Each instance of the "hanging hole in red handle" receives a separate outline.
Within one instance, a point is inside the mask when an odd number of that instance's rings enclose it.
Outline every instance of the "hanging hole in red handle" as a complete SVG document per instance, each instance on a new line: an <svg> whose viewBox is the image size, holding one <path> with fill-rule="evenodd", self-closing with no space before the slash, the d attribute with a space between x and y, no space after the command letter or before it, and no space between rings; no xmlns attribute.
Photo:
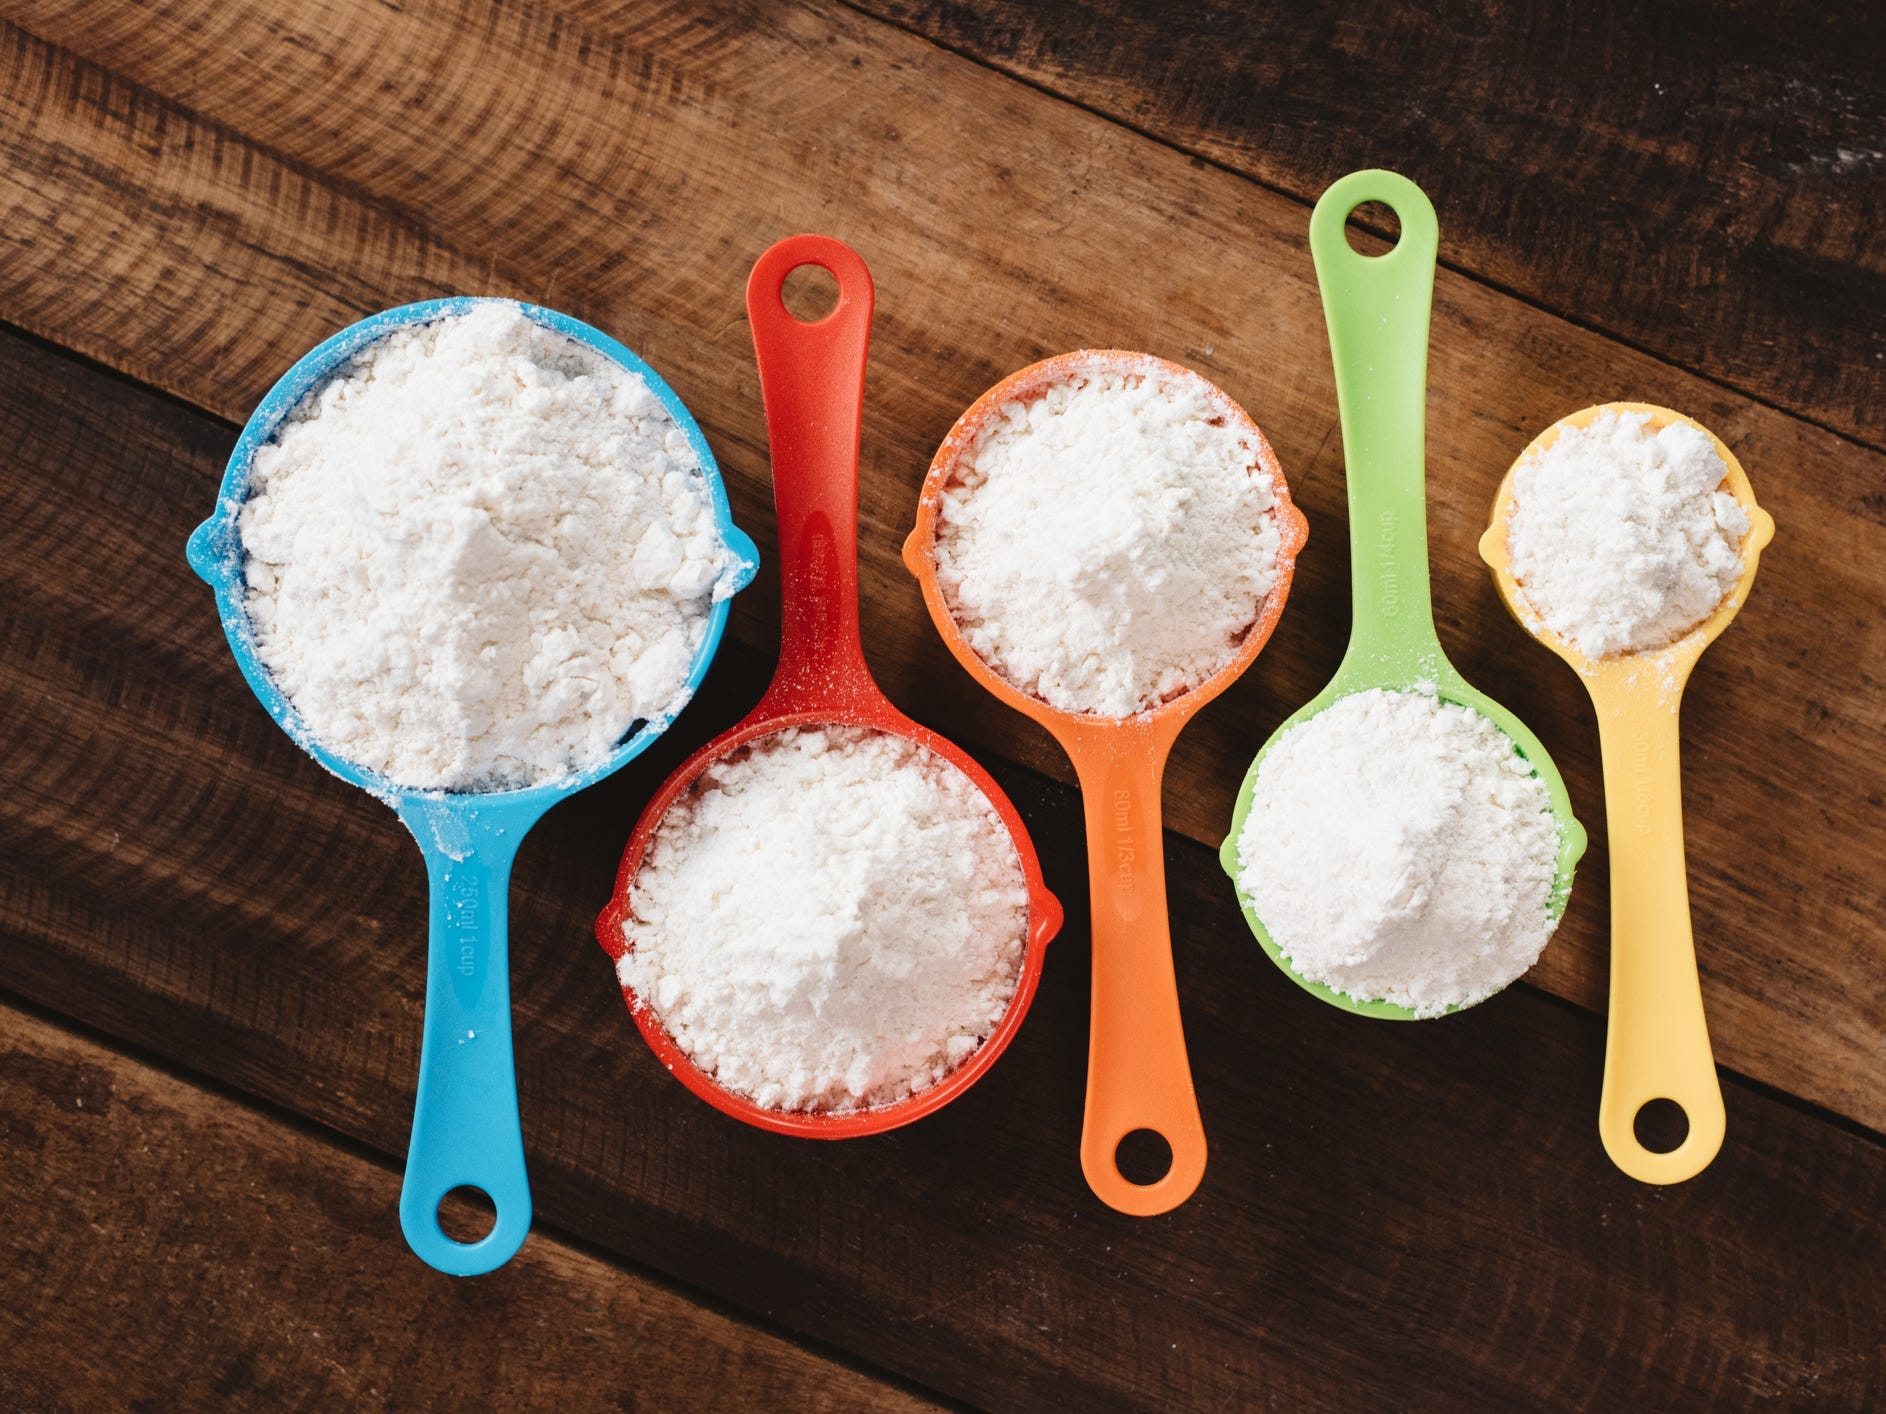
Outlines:
<svg viewBox="0 0 1886 1414"><path fill-rule="evenodd" d="M787 273L781 288L781 300L788 312L801 323L816 324L828 318L836 309L839 297L839 288L836 276L824 266L814 263L807 263L795 267Z"/></svg>
<svg viewBox="0 0 1886 1414"><path fill-rule="evenodd" d="M872 280L858 253L835 238L813 234L801 234L782 238L760 256L748 278L747 305L758 352L764 365L767 339L793 340L796 333L809 336L819 345L860 333L868 338L872 301ZM801 349L814 346L801 339L791 345Z"/></svg>

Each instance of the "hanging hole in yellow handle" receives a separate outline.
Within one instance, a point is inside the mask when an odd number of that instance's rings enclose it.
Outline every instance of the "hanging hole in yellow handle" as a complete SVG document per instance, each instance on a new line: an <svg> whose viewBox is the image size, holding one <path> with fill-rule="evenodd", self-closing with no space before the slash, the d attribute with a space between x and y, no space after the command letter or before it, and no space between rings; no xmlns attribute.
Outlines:
<svg viewBox="0 0 1886 1414"><path fill-rule="evenodd" d="M1633 1125L1633 1131L1638 1143L1652 1154L1666 1154L1678 1150L1687 1139L1690 1127L1687 1115L1676 1101L1664 1097L1647 1101L1637 1112Z"/></svg>

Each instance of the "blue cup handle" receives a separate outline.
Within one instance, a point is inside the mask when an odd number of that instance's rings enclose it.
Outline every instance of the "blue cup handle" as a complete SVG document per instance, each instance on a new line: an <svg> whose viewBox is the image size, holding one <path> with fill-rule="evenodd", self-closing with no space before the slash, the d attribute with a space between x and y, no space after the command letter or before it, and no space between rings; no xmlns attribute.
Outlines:
<svg viewBox="0 0 1886 1414"><path fill-rule="evenodd" d="M514 1073L508 973L507 900L510 871L517 845L544 806L517 803L479 808L476 797L418 797L400 802L399 811L426 857L430 891L430 928L426 1001L417 1096L400 1205L402 1230L413 1252L436 1270L461 1277L489 1272L513 1257L528 1235L532 1212ZM458 1187L476 1188L486 1194L497 1214L491 1232L474 1242L460 1242L445 1234L437 1218L441 1200Z"/></svg>

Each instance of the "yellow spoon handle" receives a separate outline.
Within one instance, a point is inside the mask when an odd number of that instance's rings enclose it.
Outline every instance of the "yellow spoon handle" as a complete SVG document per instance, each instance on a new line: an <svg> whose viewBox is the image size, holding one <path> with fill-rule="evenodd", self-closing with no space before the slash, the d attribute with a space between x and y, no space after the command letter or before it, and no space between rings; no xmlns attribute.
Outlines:
<svg viewBox="0 0 1886 1414"><path fill-rule="evenodd" d="M1611 880L1612 946L1608 1036L1599 1123L1603 1145L1620 1170L1643 1182L1666 1185L1693 1177L1711 1162L1724 1139L1725 1115L1700 993L1689 910L1681 809L1678 720L1680 683L1650 664L1593 686L1603 756ZM1660 1098L1675 1102L1687 1116L1688 1135L1676 1149L1660 1154L1642 1146L1635 1133L1635 1118L1646 1103Z"/></svg>

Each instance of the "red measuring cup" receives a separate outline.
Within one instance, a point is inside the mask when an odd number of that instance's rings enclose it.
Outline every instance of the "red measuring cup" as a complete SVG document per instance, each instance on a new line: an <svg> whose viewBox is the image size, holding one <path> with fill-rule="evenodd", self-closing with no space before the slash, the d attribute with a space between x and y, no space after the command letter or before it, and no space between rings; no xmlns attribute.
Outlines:
<svg viewBox="0 0 1886 1414"><path fill-rule="evenodd" d="M772 734L794 727L848 725L889 733L929 749L962 771L984 794L1010 834L1022 865L1029 902L1024 960L1015 993L1003 1018L984 1043L938 1083L890 1105L841 1113L779 1111L762 1107L726 1089L692 1063L653 1011L626 983L621 989L637 1026L663 1064L697 1095L730 1115L767 1130L817 1138L847 1138L893 1129L929 1114L962 1093L993 1065L1022 1022L1039 982L1045 946L1062 925L1063 909L1045 885L1037 856L1018 812L992 778L961 749L903 715L884 696L865 665L859 633L856 521L862 406L874 290L866 265L850 247L831 237L797 234L764 251L749 277L746 296L767 419L777 513L782 595L782 652L770 686L752 713L685 761L644 809L626 848L612 899L598 920L596 936L617 963L635 946L626 931L637 874L662 818L712 762ZM825 268L838 282L837 306L818 321L800 321L785 308L781 293L787 275L805 264Z"/></svg>

